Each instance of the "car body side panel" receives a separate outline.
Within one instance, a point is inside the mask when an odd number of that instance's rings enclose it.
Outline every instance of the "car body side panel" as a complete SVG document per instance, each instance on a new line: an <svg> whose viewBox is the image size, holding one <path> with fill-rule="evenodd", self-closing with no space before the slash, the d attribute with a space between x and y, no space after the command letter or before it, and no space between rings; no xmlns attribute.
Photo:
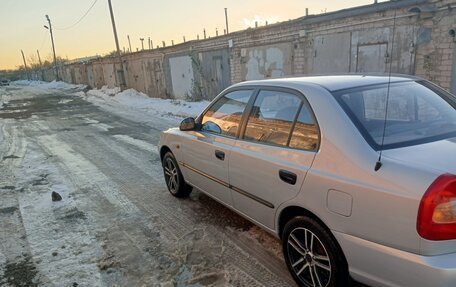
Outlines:
<svg viewBox="0 0 456 287"><path fill-rule="evenodd" d="M232 192L234 205L237 210L262 223L271 229L275 228L274 221L275 210L280 204L293 198L297 195L301 187L307 172L310 167L316 152L294 150L287 148L254 143L246 141L238 140L233 148L231 155L229 172L230 184L235 187ZM284 170L289 171L297 175L297 182L293 185L286 183L279 178L279 170ZM266 205L241 193L236 191L236 187L271 204L271 207Z"/></svg>
<svg viewBox="0 0 456 287"><path fill-rule="evenodd" d="M371 286L387 286L391 287L402 286L424 287L433 286L451 287L455 286L456 280L456 252L437 256L423 256L392 248L338 232L332 232L339 243L345 254L348 254L347 259L351 276L356 280L369 284Z"/></svg>
<svg viewBox="0 0 456 287"><path fill-rule="evenodd" d="M215 135L205 132L190 131L185 133L185 137L182 137L182 142L181 147L183 155L182 160L180 164L185 171L185 179L192 185L202 190L223 202L229 206L233 206L232 202L231 191L228 184L228 167L232 146L236 143L234 139L224 137ZM216 152L223 152L225 155L224 161L216 157Z"/></svg>
<svg viewBox="0 0 456 287"><path fill-rule="evenodd" d="M322 139L320 149L307 176L299 196L286 204L301 206L316 214L330 229L348 234L378 243L416 253L420 253L420 237L416 230L416 220L419 203L427 188L438 175L388 159L384 159L382 168L378 171L374 171L375 164L378 159L378 154L368 145L332 96L323 89L310 87L303 91L314 111L320 126ZM330 189L341 191L348 194L353 198L351 217L347 217L329 211L327 207L327 197ZM280 207L279 213L283 209L285 205Z"/></svg>
<svg viewBox="0 0 456 287"><path fill-rule="evenodd" d="M162 147L165 146L169 148L178 162L183 160L182 150L180 148L183 138L182 139L183 133L177 128L171 128L161 134L158 146L159 152Z"/></svg>

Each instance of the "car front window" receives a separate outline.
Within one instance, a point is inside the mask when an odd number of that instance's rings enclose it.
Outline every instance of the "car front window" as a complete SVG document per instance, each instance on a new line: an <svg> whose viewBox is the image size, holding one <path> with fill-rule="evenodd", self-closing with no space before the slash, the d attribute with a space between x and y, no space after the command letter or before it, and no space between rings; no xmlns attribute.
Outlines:
<svg viewBox="0 0 456 287"><path fill-rule="evenodd" d="M387 149L423 143L456 136L456 102L454 96L442 91L438 90L425 82L404 82L392 84L388 90L388 84L346 90L334 93L335 97L369 143L376 149ZM388 107L386 104L389 90ZM385 116L387 110L386 123Z"/></svg>
<svg viewBox="0 0 456 287"><path fill-rule="evenodd" d="M215 102L203 116L202 121L202 131L204 131L222 135L231 137L235 137L238 130L242 115L252 94L253 90L238 90L229 93L223 96Z"/></svg>

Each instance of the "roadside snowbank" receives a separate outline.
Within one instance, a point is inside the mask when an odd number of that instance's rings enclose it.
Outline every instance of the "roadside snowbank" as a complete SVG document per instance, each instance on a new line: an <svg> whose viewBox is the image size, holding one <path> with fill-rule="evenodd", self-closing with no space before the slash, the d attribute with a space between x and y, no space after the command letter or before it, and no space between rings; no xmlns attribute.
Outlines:
<svg viewBox="0 0 456 287"><path fill-rule="evenodd" d="M84 93L83 91L88 87L85 85L75 85L57 81L49 82L21 80L10 83L13 86L19 86L26 87L30 93L49 90L59 90L65 92L69 92L82 97L86 100L98 106L110 106L128 112L127 110L141 111L141 114L165 116L172 118L176 118L195 117L200 114L209 103L208 101L192 102L182 100L168 99L152 98L143 93L137 91L133 89L129 89L121 92L119 87L111 88L104 86L100 89L94 89ZM2 103L7 101L6 94L2 97Z"/></svg>
<svg viewBox="0 0 456 287"><path fill-rule="evenodd" d="M105 86L97 90L91 90L87 92L87 100L95 104L103 104L103 102L110 104L119 104L134 109L149 113L162 115L175 116L183 118L188 117L195 117L200 114L209 103L208 101L192 102L181 100L153 98L148 97L146 94L139 92L133 89L129 89L122 92L121 93L119 88L115 88L111 89Z"/></svg>
<svg viewBox="0 0 456 287"><path fill-rule="evenodd" d="M59 81L45 82L41 81L37 81L19 80L20 81L15 81L10 84L12 85L23 86L38 87L42 89L64 90L84 89L88 86L82 84L78 85L69 84L64 82Z"/></svg>

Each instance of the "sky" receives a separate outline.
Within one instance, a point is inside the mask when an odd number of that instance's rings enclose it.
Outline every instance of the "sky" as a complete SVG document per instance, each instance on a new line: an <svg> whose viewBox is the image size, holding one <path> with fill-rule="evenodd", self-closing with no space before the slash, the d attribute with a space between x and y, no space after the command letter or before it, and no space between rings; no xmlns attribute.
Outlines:
<svg viewBox="0 0 456 287"><path fill-rule="evenodd" d="M175 44L182 43L184 35L187 41L202 37L204 28L208 36L214 37L217 29L222 34L225 28L224 8L228 8L229 32L242 30L254 25L255 21L273 23L298 18L305 15L305 9L309 7L309 14L319 14L356 6L372 4L374 0L280 0L190 0L112 0L119 40L121 49L128 48L127 36L129 34L133 51L141 47L140 38L145 38L144 47L148 48L148 38L150 37L155 47L163 41L169 46L173 39ZM37 50L39 50L42 60L51 60L52 49L49 31L42 26L48 25L45 15L49 15L52 22L56 52L59 57L73 59L97 55L104 55L116 49L109 11L108 0L0 0L0 69L14 69L23 64L21 50L25 53L27 62L37 62ZM81 21L77 23L92 5L94 6Z"/></svg>

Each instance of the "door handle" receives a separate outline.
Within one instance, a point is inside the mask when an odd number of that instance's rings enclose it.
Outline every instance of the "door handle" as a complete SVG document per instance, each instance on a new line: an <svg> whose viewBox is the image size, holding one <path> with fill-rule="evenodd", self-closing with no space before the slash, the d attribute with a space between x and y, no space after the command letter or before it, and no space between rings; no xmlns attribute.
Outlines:
<svg viewBox="0 0 456 287"><path fill-rule="evenodd" d="M295 185L297 180L297 176L295 173L285 170L280 170L279 172L279 176L281 180L289 184L294 185Z"/></svg>
<svg viewBox="0 0 456 287"><path fill-rule="evenodd" d="M215 150L215 155L217 159L218 157L218 159L223 161L225 158L225 154L224 152L219 150Z"/></svg>

